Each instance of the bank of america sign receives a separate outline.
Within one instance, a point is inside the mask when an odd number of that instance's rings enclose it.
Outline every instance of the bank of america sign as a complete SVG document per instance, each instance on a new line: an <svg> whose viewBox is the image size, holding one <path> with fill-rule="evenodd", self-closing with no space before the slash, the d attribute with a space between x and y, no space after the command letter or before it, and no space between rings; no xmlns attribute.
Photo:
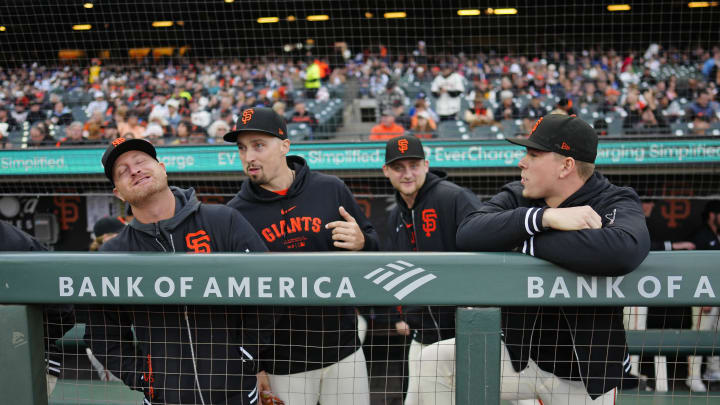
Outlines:
<svg viewBox="0 0 720 405"><path fill-rule="evenodd" d="M398 260L373 270L365 275L364 278L371 281L385 290L392 293L400 301L417 289L435 279L436 275L426 272L424 268L416 267L411 263L402 260Z"/></svg>

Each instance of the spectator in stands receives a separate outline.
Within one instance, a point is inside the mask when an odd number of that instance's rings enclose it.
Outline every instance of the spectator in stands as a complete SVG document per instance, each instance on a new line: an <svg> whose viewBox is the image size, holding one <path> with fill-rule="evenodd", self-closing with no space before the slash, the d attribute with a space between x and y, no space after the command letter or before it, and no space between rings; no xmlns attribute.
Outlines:
<svg viewBox="0 0 720 405"><path fill-rule="evenodd" d="M164 145L164 135L163 137L164 132L163 128L159 123L153 122L147 126L143 135L144 139L150 142L155 146Z"/></svg>
<svg viewBox="0 0 720 405"><path fill-rule="evenodd" d="M435 136L435 132L437 129L437 125L432 119L427 111L422 111L414 115L411 119L411 124L410 129L416 137L421 138L431 138Z"/></svg>
<svg viewBox="0 0 720 405"><path fill-rule="evenodd" d="M463 80L459 74L453 71L453 67L449 64L444 64L442 68L441 74L436 76L431 85L431 93L436 99L436 106L440 121L455 120L461 108L461 96L464 92L464 87Z"/></svg>
<svg viewBox="0 0 720 405"><path fill-rule="evenodd" d="M596 105L600 104L603 100L603 96L598 92L594 81L590 80L584 82L584 86L583 91L581 96L578 100L581 106Z"/></svg>
<svg viewBox="0 0 720 405"><path fill-rule="evenodd" d="M179 108L180 104L178 100L174 99L171 99L166 102L167 112L167 120L169 125L174 128L177 126L181 119L181 115L179 113Z"/></svg>
<svg viewBox="0 0 720 405"><path fill-rule="evenodd" d="M62 147L73 146L80 146L88 144L83 133L83 124L78 121L74 121L65 129L66 133L66 137L65 137L58 142L56 146Z"/></svg>
<svg viewBox="0 0 720 405"><path fill-rule="evenodd" d="M391 108L396 123L401 126L405 129L410 129L411 125L411 118L405 110L405 106L400 103Z"/></svg>
<svg viewBox="0 0 720 405"><path fill-rule="evenodd" d="M49 134L47 126L44 123L40 122L32 126L29 131L30 137L30 142L28 143L28 147L47 147L54 146L56 142Z"/></svg>
<svg viewBox="0 0 720 405"><path fill-rule="evenodd" d="M598 111L603 113L614 112L619 108L618 103L621 93L617 90L611 87L608 87L605 92L605 97L603 102L599 105Z"/></svg>
<svg viewBox="0 0 720 405"><path fill-rule="evenodd" d="M94 100L89 103L86 112L88 116L91 116L97 111L104 115L107 110L109 106L108 102L105 100L105 96L103 92L98 90L93 93Z"/></svg>
<svg viewBox="0 0 720 405"><path fill-rule="evenodd" d="M628 106L629 111L628 115L625 119L624 125L627 129L624 133L629 134L637 132L642 133L655 133L668 132L669 128L655 97L652 90L648 88L643 95L644 102L638 102ZM630 95L635 94L631 88L628 98L635 97Z"/></svg>
<svg viewBox="0 0 720 405"><path fill-rule="evenodd" d="M143 139L145 131L145 126L141 124L139 120L139 116L138 112L134 110L130 110L127 115L127 120L124 122L118 124L118 129L121 134L133 133L132 139Z"/></svg>
<svg viewBox="0 0 720 405"><path fill-rule="evenodd" d="M47 113L41 110L41 103L38 101L33 101L30 105L30 110L27 116L27 121L31 126L38 122L44 121L47 117Z"/></svg>
<svg viewBox="0 0 720 405"><path fill-rule="evenodd" d="M413 107L410 109L409 114L411 117L422 111L427 111L431 119L437 123L439 120L437 113L431 109L428 105L427 101L422 93L421 93L415 103Z"/></svg>
<svg viewBox="0 0 720 405"><path fill-rule="evenodd" d="M197 145L203 145L208 143L208 135L206 130L200 126L194 125L190 128L188 140L188 144Z"/></svg>
<svg viewBox="0 0 720 405"><path fill-rule="evenodd" d="M21 98L15 101L14 109L11 113L12 118L18 123L24 123L27 119L28 112L26 108L29 101L26 96Z"/></svg>
<svg viewBox="0 0 720 405"><path fill-rule="evenodd" d="M495 123L492 110L484 105L485 99L483 95L479 93L476 93L473 106L464 112L464 119L468 124L471 129L480 126L491 125Z"/></svg>
<svg viewBox="0 0 720 405"><path fill-rule="evenodd" d="M109 143L113 140L119 137L119 134L117 126L114 122L110 121L111 122L105 122L104 125L103 137L104 143Z"/></svg>
<svg viewBox="0 0 720 405"><path fill-rule="evenodd" d="M209 143L222 144L222 139L225 134L230 131L230 127L225 121L218 119L210 125L208 131L209 139Z"/></svg>
<svg viewBox="0 0 720 405"><path fill-rule="evenodd" d="M699 93L697 99L690 104L687 109L686 116L688 119L695 120L700 120L708 122L717 122L720 109L716 103L712 100L713 94L708 90L704 90Z"/></svg>
<svg viewBox="0 0 720 405"><path fill-rule="evenodd" d="M287 105L285 102L280 101L276 101L273 105L272 108L276 113L282 117L285 117Z"/></svg>
<svg viewBox="0 0 720 405"><path fill-rule="evenodd" d="M8 133L7 129L8 125L5 123L0 123L0 149L4 149L9 148L8 142L7 139Z"/></svg>
<svg viewBox="0 0 720 405"><path fill-rule="evenodd" d="M698 250L720 250L720 201L715 200L707 203L702 213L702 227L690 238ZM708 380L712 382L720 381L720 358L717 354L709 357L709 363L701 379L702 356L688 356L688 376L685 384L694 392L706 392L707 388L702 379ZM693 315L692 330L717 331L720 318L720 308L716 307L704 306L704 307L692 307Z"/></svg>
<svg viewBox="0 0 720 405"><path fill-rule="evenodd" d="M7 133L8 133L21 129L17 122L8 112L5 108L0 108L0 124L6 124L6 129Z"/></svg>
<svg viewBox="0 0 720 405"><path fill-rule="evenodd" d="M53 110L50 114L48 121L52 124L62 126L66 126L72 123L73 119L71 112L68 108L66 108L62 102L58 102L54 104Z"/></svg>
<svg viewBox="0 0 720 405"><path fill-rule="evenodd" d="M447 175L444 171L430 170L422 144L416 137L410 135L391 139L386 143L385 162L382 168L384 176L388 178L395 191L395 204L388 217L385 249L391 251L441 252L457 251L455 240L458 224L470 213L480 208L480 200L471 192L447 180ZM420 371L423 360L429 363L438 364L435 357L423 357L423 348L437 342L455 337L455 307L429 306L409 306L403 308L402 319L394 324L399 335L412 336L408 357L409 381L405 405L419 405ZM436 223L432 231L426 231L415 218L425 217L425 212L431 212ZM433 375L443 374L435 369Z"/></svg>
<svg viewBox="0 0 720 405"><path fill-rule="evenodd" d="M172 141L171 145L180 145L187 144L189 141L190 129L193 125L185 121L181 121L178 125L176 129L176 138Z"/></svg>
<svg viewBox="0 0 720 405"><path fill-rule="evenodd" d="M289 121L292 123L306 123L313 131L318 127L318 122L314 114L308 111L305 102L297 102L294 107L294 111Z"/></svg>
<svg viewBox="0 0 720 405"><path fill-rule="evenodd" d="M389 80L386 85L384 91L377 95L377 99L379 111L383 111L387 109L391 109L405 104L406 98L405 94L401 88L396 84L395 80Z"/></svg>
<svg viewBox="0 0 720 405"><path fill-rule="evenodd" d="M553 111L551 111L551 114L573 115L577 114L573 107L573 101L566 97L560 100Z"/></svg>
<svg viewBox="0 0 720 405"><path fill-rule="evenodd" d="M513 92L509 90L502 91L500 96L501 100L501 104L497 107L494 113L494 118L499 121L506 120L518 119L521 117L520 112L514 102Z"/></svg>
<svg viewBox="0 0 720 405"><path fill-rule="evenodd" d="M369 138L371 140L385 140L399 136L404 134L405 130L404 128L396 123L392 110L385 110L382 114L380 123L374 126L371 130Z"/></svg>
<svg viewBox="0 0 720 405"><path fill-rule="evenodd" d="M539 95L530 99L529 103L523 110L520 115L522 116L523 120L523 128L525 133L530 134L532 127L538 119L546 115L547 111L541 104L544 98L544 95Z"/></svg>
<svg viewBox="0 0 720 405"><path fill-rule="evenodd" d="M103 136L104 126L104 114L101 112L96 110L85 123L83 127L83 131L87 134L87 139L88 143L98 143Z"/></svg>
<svg viewBox="0 0 720 405"><path fill-rule="evenodd" d="M322 76L321 67L318 60L313 60L306 69L305 74L305 94L306 98L311 100L315 98L317 92L321 85L321 74ZM249 107L254 107L254 105L250 105Z"/></svg>

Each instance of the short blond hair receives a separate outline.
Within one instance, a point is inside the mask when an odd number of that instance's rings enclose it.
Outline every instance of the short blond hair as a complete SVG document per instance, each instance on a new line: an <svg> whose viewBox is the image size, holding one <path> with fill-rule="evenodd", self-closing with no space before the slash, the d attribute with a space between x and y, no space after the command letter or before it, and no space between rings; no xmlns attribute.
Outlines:
<svg viewBox="0 0 720 405"><path fill-rule="evenodd" d="M593 174L595 170L595 164L587 162L575 160L576 165L578 174L581 178L581 179L586 180L590 178Z"/></svg>

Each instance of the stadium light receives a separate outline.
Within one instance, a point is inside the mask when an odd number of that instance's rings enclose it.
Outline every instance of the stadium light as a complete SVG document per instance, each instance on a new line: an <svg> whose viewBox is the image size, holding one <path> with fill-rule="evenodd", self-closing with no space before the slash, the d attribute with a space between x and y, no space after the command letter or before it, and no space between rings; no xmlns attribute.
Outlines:
<svg viewBox="0 0 720 405"><path fill-rule="evenodd" d="M275 23L279 22L279 17L261 17L257 19L257 22L262 24L267 23Z"/></svg>
<svg viewBox="0 0 720 405"><path fill-rule="evenodd" d="M287 21L294 22L292 21L296 21L296 17L294 15L290 15L287 17Z"/></svg>
<svg viewBox="0 0 720 405"><path fill-rule="evenodd" d="M153 27L158 28L162 28L171 27L174 25L173 21L154 21L152 24Z"/></svg>
<svg viewBox="0 0 720 405"><path fill-rule="evenodd" d="M719 6L717 1L713 2L689 2L688 5L689 8L700 8L711 7L715 7Z"/></svg>
<svg viewBox="0 0 720 405"><path fill-rule="evenodd" d="M83 7L87 9L92 9L94 7L93 3L87 2L88 3L84 3Z"/></svg>
<svg viewBox="0 0 720 405"><path fill-rule="evenodd" d="M232 3L235 1L233 0L224 0L226 4L227 3Z"/></svg>
<svg viewBox="0 0 720 405"><path fill-rule="evenodd" d="M627 11L631 10L631 6L628 4L615 4L611 5L608 5L607 8L608 11Z"/></svg>
<svg viewBox="0 0 720 405"><path fill-rule="evenodd" d="M518 13L518 10L514 8L499 8L493 10L493 14L498 15L514 15Z"/></svg>
<svg viewBox="0 0 720 405"><path fill-rule="evenodd" d="M4 26L0 26L0 32L4 32L6 31L6 27Z"/></svg>
<svg viewBox="0 0 720 405"><path fill-rule="evenodd" d="M406 18L406 13L404 12L386 12L388 13L384 13L384 18L389 19L395 19L402 18Z"/></svg>
<svg viewBox="0 0 720 405"><path fill-rule="evenodd" d="M329 20L329 16L327 15L311 15L307 16L307 18L308 21L325 21Z"/></svg>
<svg viewBox="0 0 720 405"><path fill-rule="evenodd" d="M369 12L365 12L365 18L370 19L374 17L373 13Z"/></svg>
<svg viewBox="0 0 720 405"><path fill-rule="evenodd" d="M72 26L72 29L76 31L91 30L92 26L89 24L77 24Z"/></svg>
<svg viewBox="0 0 720 405"><path fill-rule="evenodd" d="M480 13L482 12L478 9L460 9L462 10L458 10L457 13L460 16L474 16L482 14Z"/></svg>

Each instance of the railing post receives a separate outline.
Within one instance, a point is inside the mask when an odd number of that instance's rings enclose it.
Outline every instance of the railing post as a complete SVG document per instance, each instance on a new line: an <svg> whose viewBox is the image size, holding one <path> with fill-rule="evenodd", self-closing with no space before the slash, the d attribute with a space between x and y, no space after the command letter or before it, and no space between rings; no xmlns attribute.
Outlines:
<svg viewBox="0 0 720 405"><path fill-rule="evenodd" d="M499 308L458 308L456 322L456 405L500 405L501 335L501 320Z"/></svg>
<svg viewBox="0 0 720 405"><path fill-rule="evenodd" d="M0 355L2 362L0 369L0 403L4 404L25 405L47 405L46 369L44 359L42 306L20 305L0 305Z"/></svg>

